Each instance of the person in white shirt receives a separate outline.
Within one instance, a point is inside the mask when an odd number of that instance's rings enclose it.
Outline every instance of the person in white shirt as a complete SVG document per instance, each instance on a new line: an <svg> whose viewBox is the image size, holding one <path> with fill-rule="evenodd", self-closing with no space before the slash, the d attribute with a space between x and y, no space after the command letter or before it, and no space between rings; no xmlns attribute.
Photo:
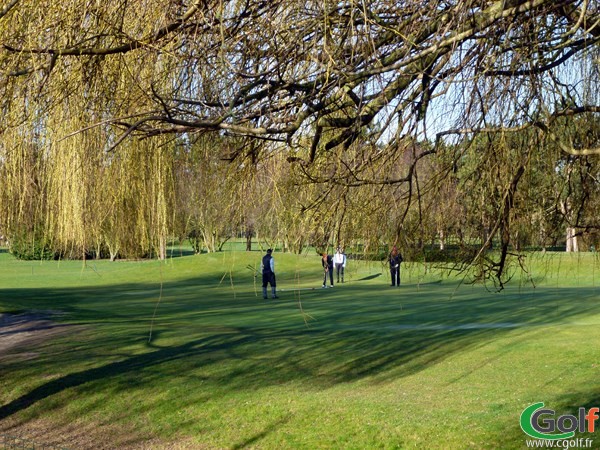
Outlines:
<svg viewBox="0 0 600 450"><path fill-rule="evenodd" d="M337 275L337 282L340 283L340 272L341 274L341 282L344 283L344 271L346 264L346 256L343 251L340 247L338 247L333 257L333 262Z"/></svg>

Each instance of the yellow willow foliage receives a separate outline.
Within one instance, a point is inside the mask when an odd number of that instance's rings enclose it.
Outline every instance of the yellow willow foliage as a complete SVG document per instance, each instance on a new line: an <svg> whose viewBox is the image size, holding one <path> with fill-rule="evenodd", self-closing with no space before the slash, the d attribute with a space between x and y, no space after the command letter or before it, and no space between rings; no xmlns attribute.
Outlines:
<svg viewBox="0 0 600 450"><path fill-rule="evenodd" d="M126 116L134 109L147 107L153 87L162 91L182 82L173 68L178 61L173 50L182 46L177 35L161 43L160 51L156 51L152 41L157 32L183 14L186 8L178 2L160 2L156 0L138 0L131 2L120 0L71 0L67 1L45 0L28 0L19 2L0 22L0 31L4 43L10 43L12 52L0 52L0 74L23 71L28 73L7 81L0 80L0 88L6 83L16 83L20 89L11 91L35 101L43 98L49 108L69 96L78 96L86 110L103 110L105 117L97 116L97 120ZM133 40L140 48L129 51L114 50L133 45ZM56 59L51 53L67 53ZM92 54L78 54L86 51Z"/></svg>
<svg viewBox="0 0 600 450"><path fill-rule="evenodd" d="M45 236L45 241L51 242L54 250L65 257L80 257L93 252L97 256L108 251L111 256L136 257L156 255L164 258L168 235L172 233L169 224L169 214L174 205L173 153L171 146L158 140L149 141L127 140L114 152L106 152L104 148L109 137L100 127L78 132L82 127L81 120L54 114L44 124L45 140L36 143L31 133L25 133L26 127L5 132L0 149L0 175L3 188L0 195L0 210L2 214L1 231L13 235L31 235L35 230Z"/></svg>
<svg viewBox="0 0 600 450"><path fill-rule="evenodd" d="M0 68L9 72L21 68L51 67L51 76L46 77L43 71L35 71L30 75L0 81L0 99L6 113L0 119L0 180L2 187L0 194L0 233L10 235L40 233L61 255L78 257L90 252L131 257L154 255L165 256L167 237L170 233L169 210L173 214L173 150L161 137L142 142L129 135L114 151L106 151L120 138L122 130L105 126L106 117L128 117L131 105L142 107L151 103L148 98L148 86L169 86L173 81L171 56L167 46L164 52L141 58L133 52L121 55L65 57L52 62L48 55L16 54L14 59L4 61L4 52L0 56ZM118 28L126 35L150 35L179 14L180 6L150 1L123 2L77 1L42 1L24 1L0 21L0 30L9 40L29 49L114 46L120 43L106 31Z"/></svg>
<svg viewBox="0 0 600 450"><path fill-rule="evenodd" d="M17 6L8 12L5 18L6 31L16 35L20 34L28 39L22 41L24 45L42 48L71 48L77 45L100 47L118 43L118 36L147 36L181 16L186 8L179 2L163 2L156 0L137 0L133 1L115 0L20 0Z"/></svg>
<svg viewBox="0 0 600 450"><path fill-rule="evenodd" d="M162 145L157 141L142 141L130 140L117 150L108 164L107 177L112 185L108 190L109 210L103 229L105 240L111 249L111 253L120 252L125 256L148 256L151 252L162 258L166 256L166 248L167 238L172 232L169 213L174 207L173 152L169 145Z"/></svg>
<svg viewBox="0 0 600 450"><path fill-rule="evenodd" d="M40 194L43 189L43 181L39 175L43 166L42 151L35 141L34 132L23 127L7 129L3 134L0 143L0 234L14 235L20 232L31 233L39 229L42 214L43 198Z"/></svg>
<svg viewBox="0 0 600 450"><path fill-rule="evenodd" d="M83 252L93 248L94 238L98 234L94 228L98 222L97 216L100 212L97 203L97 191L103 187L97 185L97 180L102 180L101 137L96 129L78 133L67 139L62 139L63 133L78 129L80 122L69 117L61 117L57 114L50 117L46 125L46 131L49 143L45 175L47 182L46 230L53 238L59 249L67 254Z"/></svg>

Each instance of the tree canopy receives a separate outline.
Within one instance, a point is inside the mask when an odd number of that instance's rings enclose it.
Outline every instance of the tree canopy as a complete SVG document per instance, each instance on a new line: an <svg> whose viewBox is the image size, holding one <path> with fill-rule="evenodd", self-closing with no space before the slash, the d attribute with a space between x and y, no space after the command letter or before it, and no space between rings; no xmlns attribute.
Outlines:
<svg viewBox="0 0 600 450"><path fill-rule="evenodd" d="M596 80L600 15L597 2L536 0L470 1L262 1L254 0L166 2L112 0L104 2L13 1L2 10L2 59L6 94L20 93L19 99L56 107L56 103L76 99L81 109L95 114L88 125L112 124L123 128L125 134L134 133L149 135L215 130L290 142L311 129L313 150L317 148L324 128L333 130L323 142L324 149L351 144L365 127L377 119L379 134L390 145L395 135L426 130L426 116L439 97L441 106L456 108L457 123L437 123L437 133L455 132L454 124L464 131L492 127L538 126L550 133L554 117L598 111L596 85L582 82L586 76ZM565 145L564 150L576 153L595 150ZM4 102L15 101L8 94Z"/></svg>

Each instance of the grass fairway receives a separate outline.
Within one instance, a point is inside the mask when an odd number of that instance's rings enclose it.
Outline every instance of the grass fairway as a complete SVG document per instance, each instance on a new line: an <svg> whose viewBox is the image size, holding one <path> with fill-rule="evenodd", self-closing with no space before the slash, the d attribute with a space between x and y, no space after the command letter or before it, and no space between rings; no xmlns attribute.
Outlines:
<svg viewBox="0 0 600 450"><path fill-rule="evenodd" d="M576 414L580 407L600 406L600 264L596 254L530 256L533 284L518 274L500 294L479 285L468 285L418 264L403 264L401 288L389 288L389 275L381 264L350 261L345 284L321 290L322 276L319 257L275 254L280 299L264 301L249 266L260 264L261 252L224 252L194 256L178 256L165 261L87 261L37 262L16 261L8 253L0 253L0 312L44 311L62 324L74 325L42 341L6 350L0 357L0 435L17 434L37 442L59 444L67 448L332 449L403 448L428 449L526 448L526 436L519 427L519 415L531 403L542 402L559 414ZM574 437L595 439L593 448L600 448L600 434L585 432ZM0 340L7 337L0 326Z"/></svg>

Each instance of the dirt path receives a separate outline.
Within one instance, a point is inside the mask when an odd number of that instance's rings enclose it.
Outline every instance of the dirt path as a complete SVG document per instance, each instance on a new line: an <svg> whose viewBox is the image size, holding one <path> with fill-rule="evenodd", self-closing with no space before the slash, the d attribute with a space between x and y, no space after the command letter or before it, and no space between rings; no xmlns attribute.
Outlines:
<svg viewBox="0 0 600 450"><path fill-rule="evenodd" d="M6 360L19 360L35 358L37 354L34 350L36 345L46 343L51 339L57 336L64 334L73 329L73 325L55 322L53 319L55 319L63 314L57 311L34 311L30 312L13 314L4 313L0 314L0 363ZM29 351L18 351L23 347L27 347Z"/></svg>
<svg viewBox="0 0 600 450"><path fill-rule="evenodd" d="M97 425L84 419L67 423L53 423L41 417L24 421L16 415L0 419L0 450L9 449L39 448L49 450L110 450L114 449L125 450L167 449L171 450L190 449L201 449L202 447L185 440L173 443L167 443L158 439L140 436L135 430L125 430L119 423ZM0 313L0 371L3 364L35 359L40 354L35 350L41 346L47 346L52 339L82 330L82 325L55 322L63 313L59 311L32 311L18 314ZM2 403L0 396L0 408Z"/></svg>
<svg viewBox="0 0 600 450"><path fill-rule="evenodd" d="M63 314L57 311L32 311L21 313L0 313L0 368L5 363L12 363L36 358L39 354L36 350L40 345L45 345L54 338L72 331L75 327L69 324L59 323L54 321ZM39 445L39 442L48 442L44 439L45 433L38 433L40 427L22 423L12 418L8 418L0 421L0 448L13 449L41 447L50 449L61 448L48 445Z"/></svg>

